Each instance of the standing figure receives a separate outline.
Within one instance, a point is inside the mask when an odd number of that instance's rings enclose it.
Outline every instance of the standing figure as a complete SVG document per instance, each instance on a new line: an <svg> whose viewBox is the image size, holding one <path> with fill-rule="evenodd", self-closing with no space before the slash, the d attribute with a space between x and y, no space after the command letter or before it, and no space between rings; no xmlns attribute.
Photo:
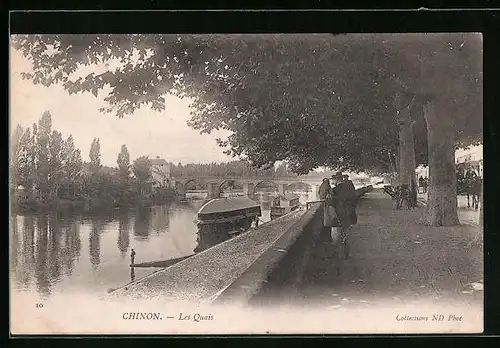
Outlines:
<svg viewBox="0 0 500 348"><path fill-rule="evenodd" d="M318 195L320 200L324 201L323 206L323 224L324 228L322 231L321 236L326 240L332 242L330 230L334 224L336 217L335 212L333 206L329 204L329 199L331 192L331 187L330 182L328 178L324 178L320 186L318 191Z"/></svg>
<svg viewBox="0 0 500 348"><path fill-rule="evenodd" d="M355 195L354 185L351 186L352 183L344 182L344 178L341 172L339 172L332 176L335 187L332 188L332 198L331 202L335 208L336 216L338 217L342 231L342 243L346 243L346 238L350 230L352 224L351 217L351 213L353 198Z"/></svg>
<svg viewBox="0 0 500 348"><path fill-rule="evenodd" d="M354 185L352 181L350 180L348 175L343 175L343 180L342 185L344 185L344 188L345 194L347 198L347 203L350 215L350 223L353 224L357 224L357 218L356 209L357 201L356 190Z"/></svg>
<svg viewBox="0 0 500 348"><path fill-rule="evenodd" d="M422 187L422 193L425 193L424 183L424 179L421 175L418 180L418 185L421 189Z"/></svg>
<svg viewBox="0 0 500 348"><path fill-rule="evenodd" d="M478 185L476 184L478 176L475 170L470 166L469 166L466 172L465 177L465 182L467 198L467 205L469 209L470 207L470 196L472 196L473 203L473 207L475 205L475 201L477 196L475 190Z"/></svg>
<svg viewBox="0 0 500 348"><path fill-rule="evenodd" d="M136 253L134 249L131 249L131 256L130 254L131 260L131 268L135 263L135 257Z"/></svg>
<svg viewBox="0 0 500 348"><path fill-rule="evenodd" d="M426 176L423 180L423 193L427 193L428 183L428 179Z"/></svg>
<svg viewBox="0 0 500 348"><path fill-rule="evenodd" d="M318 193L320 201L321 200L325 200L327 196L327 195L331 189L330 183L328 178L324 178L322 181L321 185L320 185Z"/></svg>

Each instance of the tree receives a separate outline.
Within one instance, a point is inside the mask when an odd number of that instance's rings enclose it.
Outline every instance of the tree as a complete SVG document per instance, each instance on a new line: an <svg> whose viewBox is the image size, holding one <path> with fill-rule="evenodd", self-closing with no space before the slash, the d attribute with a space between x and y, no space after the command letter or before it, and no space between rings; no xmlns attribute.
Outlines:
<svg viewBox="0 0 500 348"><path fill-rule="evenodd" d="M63 167L63 143L62 134L54 129L50 137L49 146L49 174L48 178L49 182L50 197L57 200L58 196L59 187L61 186L61 182L64 176Z"/></svg>
<svg viewBox="0 0 500 348"><path fill-rule="evenodd" d="M461 34L450 34L445 36L437 35L426 39L427 45L419 45L415 42L405 46L404 54L406 59L402 60L408 72L400 78L404 79L403 88L417 97L423 110L427 126L427 133L429 161L429 176L428 221L434 225L451 225L459 223L456 204L456 189L455 150L457 146L464 146L482 141L482 46L481 37L475 34L465 36ZM413 72L413 76L409 72Z"/></svg>
<svg viewBox="0 0 500 348"><path fill-rule="evenodd" d="M75 148L74 141L72 135L70 135L63 144L62 155L62 165L64 176L62 182L65 187L68 198L74 198L77 193L77 189L79 185L80 181L81 174L82 168L82 161L81 154L80 150Z"/></svg>
<svg viewBox="0 0 500 348"><path fill-rule="evenodd" d="M45 111L40 119L36 128L36 135L35 170L36 172L35 183L42 200L46 200L49 198L50 188L49 176L51 171L50 168L49 147L52 123L51 119L51 115L49 111Z"/></svg>
<svg viewBox="0 0 500 348"><path fill-rule="evenodd" d="M12 135L10 143L10 184L11 188L15 188L19 185L20 179L19 161L22 150L21 144L22 146L23 128L18 124L16 128Z"/></svg>
<svg viewBox="0 0 500 348"><path fill-rule="evenodd" d="M25 189L31 190L33 187L35 175L36 155L36 142L35 138L36 130L36 125L33 125L33 136L29 127L26 129L20 140L19 146L18 163L18 184L22 185Z"/></svg>
<svg viewBox="0 0 500 348"><path fill-rule="evenodd" d="M142 195L145 182L151 178L151 162L147 156L141 156L134 161L132 168L134 174L138 182L139 188L139 193Z"/></svg>
<svg viewBox="0 0 500 348"><path fill-rule="evenodd" d="M120 153L118 154L117 163L119 171L120 179L121 177L122 182L126 184L128 182L130 170L130 158L128 150L125 144L123 145L122 145Z"/></svg>
<svg viewBox="0 0 500 348"><path fill-rule="evenodd" d="M92 175L97 175L99 172L102 166L101 167L100 156L100 147L99 138L94 138L92 142L89 154L90 160L90 171Z"/></svg>
<svg viewBox="0 0 500 348"><path fill-rule="evenodd" d="M477 36L461 34L434 35L425 37L417 35L392 36L388 35L253 35L249 37L242 35L182 35L92 35L75 37L58 35L42 36L19 36L13 39L15 46L36 63L33 73L23 75L34 82L46 85L61 82L70 93L89 91L95 94L107 84L112 90L106 99L109 105L103 112L115 112L120 118L146 104L158 111L165 108L163 95L170 92L180 96L194 97L194 111L190 125L204 132L220 129L230 130L233 134L226 140L220 140L219 145L229 148L228 153L246 158L255 166L271 167L277 160L287 160L292 171L306 174L310 169L322 166L353 170L372 169L383 171L399 166L401 180L406 180L414 162L411 146L415 145L415 163L428 151L430 172L429 220L432 225L457 224L455 199L450 196L455 189L453 153L455 146L475 142L481 133L480 99L482 79L480 61L481 43ZM427 135L411 141L411 132L417 132L411 111L401 118L394 102L395 97L401 93L410 96L425 116ZM79 67L113 59L123 62L117 70L98 75L90 73L85 79L71 78ZM139 62L134 61L138 52Z"/></svg>
<svg viewBox="0 0 500 348"><path fill-rule="evenodd" d="M402 100L404 98L401 93L396 93L395 100L397 111L396 121L399 127L399 155L398 159L399 165L398 171L399 177L399 183L408 187L410 194L409 206L413 207L417 207L417 182L415 169L416 169L415 149L414 130L415 120L409 115L416 97L411 95L411 99L407 104Z"/></svg>

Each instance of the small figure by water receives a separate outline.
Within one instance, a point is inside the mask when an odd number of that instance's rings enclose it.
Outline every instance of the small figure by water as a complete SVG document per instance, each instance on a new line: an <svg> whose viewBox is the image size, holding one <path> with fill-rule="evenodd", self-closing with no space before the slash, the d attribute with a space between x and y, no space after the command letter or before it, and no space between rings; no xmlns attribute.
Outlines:
<svg viewBox="0 0 500 348"><path fill-rule="evenodd" d="M134 249L131 249L131 255L130 253L131 261L131 268L135 263L135 257L136 253Z"/></svg>

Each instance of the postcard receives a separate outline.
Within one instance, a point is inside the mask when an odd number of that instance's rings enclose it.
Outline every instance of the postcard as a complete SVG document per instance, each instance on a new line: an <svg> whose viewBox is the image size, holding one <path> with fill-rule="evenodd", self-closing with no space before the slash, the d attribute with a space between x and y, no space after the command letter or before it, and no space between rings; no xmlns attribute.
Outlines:
<svg viewBox="0 0 500 348"><path fill-rule="evenodd" d="M483 266L482 35L477 33L381 34L104 34L10 35L10 198L9 249L11 334L353 334L482 333L484 307Z"/></svg>

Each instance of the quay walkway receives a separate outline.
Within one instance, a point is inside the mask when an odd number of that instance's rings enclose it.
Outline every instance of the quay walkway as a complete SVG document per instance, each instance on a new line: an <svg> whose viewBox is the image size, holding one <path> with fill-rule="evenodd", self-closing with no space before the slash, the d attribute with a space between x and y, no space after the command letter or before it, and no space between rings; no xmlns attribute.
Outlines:
<svg viewBox="0 0 500 348"><path fill-rule="evenodd" d="M317 237L309 247L308 258L304 265L303 276L293 290L282 286L277 282L268 282L265 289L251 300L253 304L259 306L280 306L288 304L337 308L353 306L376 306L383 303L401 304L425 302L442 303L465 303L475 308L482 308L483 298L483 255L482 246L476 237L479 230L479 225L472 223L469 218L470 212L466 209L459 208L459 218L468 222L459 226L447 227L432 227L425 224L425 208L422 204L414 210L394 210L390 197L380 190L374 190L366 195L358 205L358 224L354 226L349 237L350 255L349 259L338 259L335 246L331 244L331 239L328 233L317 232Z"/></svg>

